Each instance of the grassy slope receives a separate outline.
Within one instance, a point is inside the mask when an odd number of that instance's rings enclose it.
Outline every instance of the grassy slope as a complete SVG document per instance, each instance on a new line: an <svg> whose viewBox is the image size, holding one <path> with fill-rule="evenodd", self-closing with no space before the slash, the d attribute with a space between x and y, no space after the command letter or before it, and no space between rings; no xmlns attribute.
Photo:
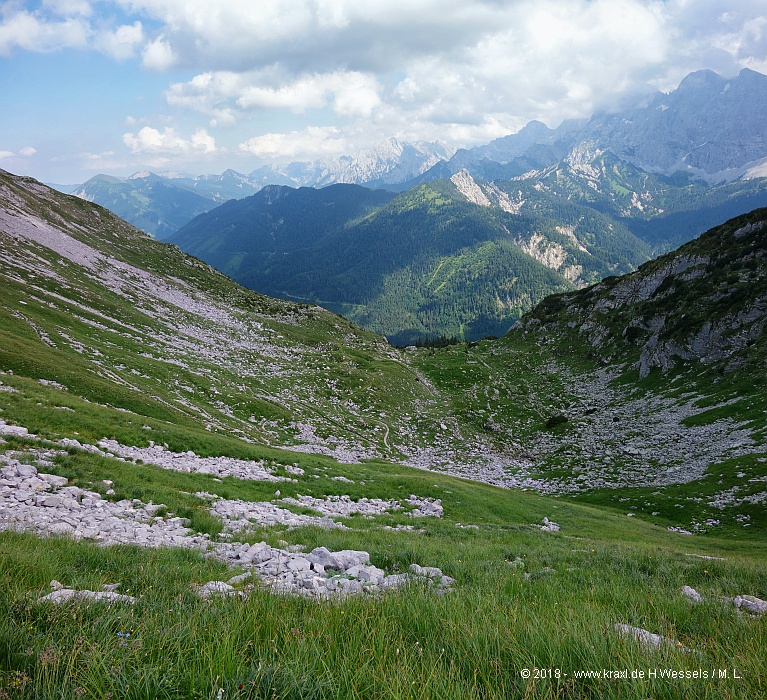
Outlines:
<svg viewBox="0 0 767 700"><path fill-rule="evenodd" d="M405 435L407 427L396 409L404 399L423 408L424 429L432 433L439 429L433 393L383 340L319 308L271 299L243 289L200 262L135 231L106 212L80 200L56 194L51 203L43 205L23 187L14 190L44 222L66 217L69 235L98 251L104 247L114 259L136 267L109 283L101 271L116 267L108 257L91 270L39 245L5 236L3 240L0 361L4 370L32 378L59 382L68 389L68 397L135 412L129 422L119 413L80 406L90 417L90 439L139 431L149 418L181 428L204 425L263 445L293 443L299 422L312 425L318 436L329 439L335 432L360 448L392 454L383 437L388 432ZM49 431L66 418L38 407L42 415L22 417Z"/></svg>
<svg viewBox="0 0 767 700"><path fill-rule="evenodd" d="M678 402L693 406L698 414L679 423L678 431L685 431L685 426L710 424L718 420L730 420L733 425L750 427L757 442L754 454L713 460L700 479L674 485L647 486L641 474L635 481L619 488L591 489L557 497L601 505L625 517L628 512L658 525L691 529L696 523L705 531L753 541L763 539L767 524L763 503L744 503L723 510L710 504L714 496L737 486L739 499L762 493L767 469L767 450L763 445L767 404L761 384L744 381L737 387L724 380L712 385L710 376L703 375L690 393L690 371L677 370L662 378L659 372L638 383L635 372L625 392L620 388L626 377L619 376L612 381L609 402L598 393L603 385L595 385L589 404L583 404L584 387L588 388L590 375L601 368L587 357L576 363L564 354L572 351L565 342L534 348L513 333L498 342L481 342L474 348L451 347L424 354L419 364L440 390L452 393L452 411L459 419L471 421L477 430L485 429L491 439L520 456L533 459L530 476L546 482L571 478L581 472L590 478L607 477L631 469L636 462L622 451L623 437L634 434L633 428L644 422L645 400ZM556 427L547 427L548 420L563 415L569 419ZM589 440L597 443L596 454L582 448ZM703 525L709 519L721 521L715 527ZM616 439L604 436L614 426ZM684 463L684 451L676 455Z"/></svg>
<svg viewBox="0 0 767 700"><path fill-rule="evenodd" d="M10 533L0 534L0 694L26 698L371 698L487 698L528 697L705 698L759 697L767 685L761 656L767 637L765 624L711 600L696 608L678 594L681 585L691 585L707 596L749 594L767 598L767 551L762 540L680 536L643 519L570 501L505 490L379 460L348 466L325 456L285 452L266 444L280 432L266 423L251 429L216 406L235 395L237 372L220 358L189 370L141 355L152 332L169 332L154 317L105 292L92 278L60 260L49 260L67 283L30 276L26 284L3 279L1 360L3 385L16 391L0 391L1 418L27 426L42 438L76 437L89 442L107 435L129 444L167 443L171 449L271 460L276 465L297 464L307 471L295 484L279 484L284 494L402 497L411 493L443 499L444 520L423 520L424 533L383 530L380 525L410 524L403 516L349 519L347 531L256 529L248 539L368 550L375 564L397 572L413 562L438 566L458 580L454 593L441 597L418 588L377 600L355 599L324 605L254 591L249 600L200 602L189 585L230 576L219 564L189 552L110 548ZM485 430L487 403L497 423L514 422L519 453L552 413L566 408L565 381L545 372L545 362L563 351L562 346L525 346L519 337L419 354L414 362L434 382L416 381L416 372L380 349L376 340L325 315L250 294L172 254L144 257L123 237L113 241L134 264L170 272L247 314L248 304L262 323L278 328L285 346L319 348L300 365L306 381L321 386L330 371L343 391L344 363L355 361L355 377L367 382L379 420L397 430L392 414L415 402L438 422L446 401L467 435ZM121 462L73 449L57 457L51 470L85 486L112 478L117 498L128 497L165 503L214 536L217 528L198 501L182 493L203 490L230 498L270 500L275 485L167 472L151 466ZM69 586L94 588L115 581L140 600L134 608L91 606L45 607L33 603L54 577ZM675 681L575 680L575 670L729 668L730 679ZM701 653L686 656L673 648L650 653L612 633L614 623L634 624L676 639ZM276 378L263 411L278 424L281 411L309 411L290 375ZM193 402L221 425L208 431L196 411L178 402L175 381L194 383ZM315 394L318 413L336 411L339 431L355 423L330 401L339 389ZM105 316L147 331L131 337L75 320L73 314L105 325ZM520 671L532 667L560 669L568 677L524 680ZM563 526L559 533L543 533L533 525L546 516ZM40 443L10 438L6 447L22 452ZM506 563L521 557L532 579ZM588 370L586 359L569 361L570 372ZM491 432L487 436L508 449L509 437ZM693 558L689 553L726 557L726 562ZM61 382L67 390L39 383L40 378ZM52 292L68 298L52 309ZM56 349L41 341L40 330L56 342ZM430 443L435 429L427 426L421 439ZM107 362L126 366L104 372ZM343 475L355 484L332 480Z"/></svg>
<svg viewBox="0 0 767 700"><path fill-rule="evenodd" d="M669 255L650 262L628 278L614 278L586 290L550 298L527 317L524 326L498 341L424 352L415 361L439 389L452 396L453 413L521 454L535 458L533 475L549 482L571 480L577 472L588 476L585 483L606 479L621 484L620 473L627 473L623 488L580 490L566 496L648 519L655 523L708 530L740 539L762 539L767 523L762 497L767 470L767 402L766 383L767 341L746 320L723 335L736 343L722 359L678 359L667 373L656 368L642 380L636 368L644 346L652 338L651 319L667 318L657 335L661 343L675 343L682 348L706 325L726 328L749 312L751 301L767 294L764 275L764 228L736 238L734 232L765 218L765 209L735 219ZM594 310L610 302L612 292L654 277L683 257L705 256L709 262L667 278L649 298L620 305L606 313ZM723 439L735 431L752 444L750 454L730 455L723 447L695 476L664 485L666 468L683 469L706 449L704 443ZM652 435L655 413L666 416L681 440L671 448ZM723 509L712 503L729 492L739 502ZM636 457L630 449L639 439L646 444ZM550 418L568 418L558 425L546 426Z"/></svg>
<svg viewBox="0 0 767 700"><path fill-rule="evenodd" d="M442 597L418 588L377 600L356 599L324 605L254 591L248 601L198 601L189 586L230 576L220 565L187 552L111 548L4 533L0 538L0 577L4 592L0 599L0 687L21 697L215 697L221 688L229 698L283 698L502 698L527 694L537 697L694 698L757 697L766 687L761 654L766 638L765 622L738 615L734 609L713 601L695 607L678 593L682 585L691 585L705 595L765 594L767 553L763 542L743 546L732 540L687 538L649 524L591 508L387 465L371 464L342 469L348 477L366 479L365 495L385 497L411 491L441 496L447 513L443 522L424 521L422 534L380 530L379 525L404 522L404 518L349 519L350 531L256 531L251 538L370 551L374 563L391 571L404 570L411 562L439 566L458 581L454 592ZM112 476L120 493L169 502L170 491L200 488L230 497L265 498L262 485L161 472L145 465L143 480L110 460L77 453L60 459L54 471L85 481ZM134 608L70 605L62 608L37 605L32 601L54 578L76 587L96 589L102 584L121 581L121 590L141 599ZM730 679L675 681L575 680L576 670L663 668L681 670L729 668ZM647 652L611 632L614 623L634 624L671 637L701 653L686 655L674 649ZM520 671L531 667L561 669L560 680L524 680ZM562 526L560 533L542 533L531 525L546 514ZM688 552L725 557L725 562L688 557ZM327 494L339 485L329 480L314 488ZM306 481L291 487L307 494L311 458ZM524 569L508 566L517 556L525 562ZM456 529L456 522L478 526L477 530ZM734 668L744 680L731 679Z"/></svg>

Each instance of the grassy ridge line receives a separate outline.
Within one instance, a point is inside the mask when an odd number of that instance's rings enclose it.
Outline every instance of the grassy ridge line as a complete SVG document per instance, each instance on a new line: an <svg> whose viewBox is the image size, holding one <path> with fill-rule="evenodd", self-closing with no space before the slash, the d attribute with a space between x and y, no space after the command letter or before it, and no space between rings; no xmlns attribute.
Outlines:
<svg viewBox="0 0 767 700"><path fill-rule="evenodd" d="M49 202L33 195L45 189L20 179L6 178L27 209L84 243L165 280L201 302L225 309L235 326L226 328L227 339L215 322L176 311L160 318L140 290L128 287L129 297L106 288L96 276L37 245L31 266L27 244L10 236L3 256L8 264L0 322L7 342L1 347L6 370L61 382L86 398L172 421L203 420L216 427L262 442L293 442L297 430L293 423L302 420L313 425L320 439L344 433L364 447L396 456L382 438L387 433L400 435L406 446L414 441L396 410L404 396L421 407L421 418L432 435L439 429L432 390L419 381L382 340L322 310L266 298L242 288L194 259L138 233L102 209L73 198L51 193ZM236 324L263 328L264 348L233 355L243 336ZM176 346L180 337L186 345L181 350ZM387 425L376 434L375 424Z"/></svg>

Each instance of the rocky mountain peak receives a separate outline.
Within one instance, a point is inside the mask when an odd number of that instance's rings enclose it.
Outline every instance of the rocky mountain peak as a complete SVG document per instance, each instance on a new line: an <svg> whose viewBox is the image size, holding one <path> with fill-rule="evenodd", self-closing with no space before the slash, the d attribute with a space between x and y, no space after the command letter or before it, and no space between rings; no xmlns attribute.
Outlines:
<svg viewBox="0 0 767 700"><path fill-rule="evenodd" d="M727 80L712 70L705 69L693 72L687 75L680 83L675 92L678 96L682 96L691 91L696 93L702 89L721 89L727 82Z"/></svg>
<svg viewBox="0 0 767 700"><path fill-rule="evenodd" d="M541 169L563 161L582 161L585 143L591 152L610 151L619 158L648 172L669 175L682 171L710 184L733 181L743 176L750 166L767 157L767 139L764 128L764 114L767 107L767 76L745 68L737 77L727 78L709 70L696 71L683 79L677 89L668 93L651 93L629 107L609 112L601 112L584 121L570 120L551 130L540 122L531 122L518 132L495 140L487 145L457 152L448 163L438 165L427 174L432 180L449 177L463 168L485 180L502 179Z"/></svg>

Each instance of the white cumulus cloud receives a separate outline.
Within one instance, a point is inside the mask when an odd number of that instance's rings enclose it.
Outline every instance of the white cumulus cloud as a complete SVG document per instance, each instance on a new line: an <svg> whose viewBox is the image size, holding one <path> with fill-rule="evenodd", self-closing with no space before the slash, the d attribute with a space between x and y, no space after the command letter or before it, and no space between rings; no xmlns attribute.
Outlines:
<svg viewBox="0 0 767 700"><path fill-rule="evenodd" d="M99 153L84 152L79 155L85 160L94 161L101 161L110 158L114 157L114 151L109 150Z"/></svg>
<svg viewBox="0 0 767 700"><path fill-rule="evenodd" d="M183 138L171 127L166 127L162 132L152 127L144 126L135 134L131 132L123 134L123 143L134 153L174 154L179 155L194 153L211 153L216 151L215 139L204 129L199 129L188 139Z"/></svg>
<svg viewBox="0 0 767 700"><path fill-rule="evenodd" d="M312 159L323 156L340 155L350 150L350 143L345 139L340 130L334 127L308 127L304 130L287 133L269 133L254 137L240 144L240 150L267 160L278 159L299 160Z"/></svg>
<svg viewBox="0 0 767 700"><path fill-rule="evenodd" d="M89 16L93 13L91 3L86 0L43 0L42 5L45 8L50 10L55 14L63 17L73 15Z"/></svg>
<svg viewBox="0 0 767 700"><path fill-rule="evenodd" d="M176 56L173 49L170 44L166 39L164 35L160 35L145 46L142 53L142 63L144 67L152 70L163 71L173 66L176 61Z"/></svg>
<svg viewBox="0 0 767 700"><path fill-rule="evenodd" d="M563 118L588 116L606 100L647 88L647 81L659 72L670 48L658 7L635 0L577 0L564 4L559 0L538 0L525 4L525 11L519 19L502 30L489 33L479 42L452 55L415 60L408 67L405 79L393 90L392 104L436 124L482 124L492 115L502 122L519 126L534 118L556 123Z"/></svg>
<svg viewBox="0 0 767 700"><path fill-rule="evenodd" d="M29 158L37 153L37 149L31 146L27 146L20 149L16 152L6 150L0 151L0 159L4 159L17 158L21 157L24 158Z"/></svg>
<svg viewBox="0 0 767 700"><path fill-rule="evenodd" d="M143 26L139 20L130 25L121 25L112 30L101 31L94 41L94 46L104 53L118 60L133 58L145 40Z"/></svg>
<svg viewBox="0 0 767 700"><path fill-rule="evenodd" d="M334 69L363 70L386 70L394 68L409 57L443 50L447 47L472 42L503 19L512 5L484 0L365 0L273 0L257 3L233 2L214 2L210 0L123 0L123 4L164 24L168 38L183 64L211 70L245 70L280 62L299 73L314 69L324 72Z"/></svg>
<svg viewBox="0 0 767 700"><path fill-rule="evenodd" d="M371 112L380 102L378 84L375 77L357 72L335 72L329 74L300 76L297 80L277 87L258 85L246 85L236 99L237 106L243 109L265 109L286 108L300 113L310 108L321 108L331 104L336 114L340 116L369 117Z"/></svg>
<svg viewBox="0 0 767 700"><path fill-rule="evenodd" d="M87 46L90 33L89 24L78 18L70 18L60 21L49 21L41 19L34 14L22 10L5 16L0 24L0 54L8 54L15 49L39 52L47 52L65 48L82 48Z"/></svg>
<svg viewBox="0 0 767 700"><path fill-rule="evenodd" d="M140 124L161 123L157 106L140 108L148 113L131 126L123 141L135 153L222 153L211 135L228 144L241 144L238 153L270 158L283 147L283 158L323 156L345 146L361 148L391 136L409 140L443 140L468 147L514 131L535 118L555 127L562 119L588 117L596 110L623 107L652 89L672 90L689 71L708 68L730 77L745 67L767 73L767 12L763 0L476 0L101 0L0 0L0 57L27 51L91 50L151 72L175 72L164 92L171 123L188 124L191 115L204 117L210 131L186 139L172 129L161 131Z"/></svg>
<svg viewBox="0 0 767 700"><path fill-rule="evenodd" d="M305 74L293 77L283 75L278 71L265 70L245 73L227 71L207 72L196 76L188 82L172 84L165 95L169 104L190 108L210 117L215 126L233 124L243 114L256 111L287 110L295 114L303 114L310 110L330 107L337 116L343 118L369 118L381 104L382 86L374 75L357 72L340 71L324 74Z"/></svg>

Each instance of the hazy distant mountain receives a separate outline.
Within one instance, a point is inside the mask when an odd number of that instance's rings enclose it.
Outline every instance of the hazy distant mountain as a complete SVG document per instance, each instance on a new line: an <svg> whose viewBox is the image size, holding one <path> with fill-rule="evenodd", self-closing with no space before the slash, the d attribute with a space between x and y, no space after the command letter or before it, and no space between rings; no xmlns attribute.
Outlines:
<svg viewBox="0 0 767 700"><path fill-rule="evenodd" d="M591 153L609 151L619 158L648 172L670 175L683 172L710 183L732 181L742 177L767 175L767 130L764 116L767 111L767 76L744 68L737 77L729 79L707 70L691 73L669 94L658 92L645 98L635 107L617 112L596 114L590 120L565 122L556 129L550 129L540 122L532 122L515 134L500 138L487 145L459 151L446 163L439 164L409 184L447 177L466 168L473 176L488 179L487 174L493 169L506 168L507 177Z"/></svg>
<svg viewBox="0 0 767 700"><path fill-rule="evenodd" d="M340 183L365 185L369 187L384 187L409 181L425 172L437 163L445 161L455 153L455 149L440 142L405 143L393 138L349 155L306 162L295 162L284 165L266 166L252 172L250 177L266 184L282 184L317 187Z"/></svg>
<svg viewBox="0 0 767 700"><path fill-rule="evenodd" d="M77 195L107 207L136 226L163 239L196 216L227 200L248 197L268 184L319 187L342 182L402 192L425 182L447 179L464 170L474 179L485 182L501 182L521 177L537 179L549 168L576 171L588 179L594 161L605 155L648 174L675 176L674 186L682 184L678 176L709 185L767 176L767 131L763 114L767 113L767 76L745 68L737 77L728 80L708 70L691 73L669 95L658 92L645 97L639 105L618 112L598 114L587 120L566 121L554 130L534 120L518 132L479 147L458 150L439 142L405 143L393 138L351 155L312 161L263 166L246 175L229 169L220 175L187 176L141 172L125 180L98 175L74 191ZM683 229L701 230L726 220L715 214L703 223L685 219ZM609 177L589 184L603 194L610 190ZM747 211L738 205L727 210L725 218ZM670 231L663 239L676 245L682 241ZM623 194L621 187L611 197Z"/></svg>
<svg viewBox="0 0 767 700"><path fill-rule="evenodd" d="M231 199L239 199L251 195L260 190L261 185L248 176L231 169L229 169L218 175L211 174L192 177L179 177L174 179L174 184L189 189L204 197L212 199L218 203L222 203Z"/></svg>
<svg viewBox="0 0 767 700"><path fill-rule="evenodd" d="M171 234L195 216L216 207L222 200L200 194L184 186L182 179L164 177L150 173L138 173L130 178L123 179L102 175L95 176L72 192L75 196L103 206L138 228L161 239Z"/></svg>
<svg viewBox="0 0 767 700"><path fill-rule="evenodd" d="M351 155L308 162L295 162L283 165L261 167L246 175L230 169L219 175L187 176L175 173L156 173L141 171L125 179L99 174L81 185L53 186L60 191L72 194L106 207L133 225L161 239L165 238L196 216L232 199L239 199L252 195L269 184L318 187L336 183L364 184L373 187L384 187L412 179L453 154L455 150L441 143L406 143L391 139Z"/></svg>
<svg viewBox="0 0 767 700"><path fill-rule="evenodd" d="M66 194L71 194L83 186L80 184L68 184L52 183L48 182L43 184L59 192Z"/></svg>
<svg viewBox="0 0 767 700"><path fill-rule="evenodd" d="M682 170L711 181L732 180L741 175L745 167L767 157L767 76L744 68L737 78L726 79L710 71L698 71L687 76L676 90L667 95L657 94L646 106L613 115L599 115L592 118L579 136L578 143L591 142L646 170L670 174Z"/></svg>

